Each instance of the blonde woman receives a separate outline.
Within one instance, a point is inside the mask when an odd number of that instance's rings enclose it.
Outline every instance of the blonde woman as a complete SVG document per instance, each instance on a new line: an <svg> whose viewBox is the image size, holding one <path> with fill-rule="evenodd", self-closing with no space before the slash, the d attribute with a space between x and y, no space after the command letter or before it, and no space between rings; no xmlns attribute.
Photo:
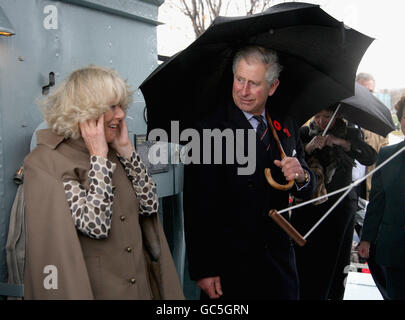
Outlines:
<svg viewBox="0 0 405 320"><path fill-rule="evenodd" d="M125 117L127 109L133 98L128 86L114 70L96 66L90 66L75 71L40 105L50 129L37 131L37 148L27 156L24 163L25 171L24 187L26 206L27 232L27 260L25 276L25 299L182 299L183 295L172 259L158 216L158 200L155 183L147 171L129 138Z"/></svg>

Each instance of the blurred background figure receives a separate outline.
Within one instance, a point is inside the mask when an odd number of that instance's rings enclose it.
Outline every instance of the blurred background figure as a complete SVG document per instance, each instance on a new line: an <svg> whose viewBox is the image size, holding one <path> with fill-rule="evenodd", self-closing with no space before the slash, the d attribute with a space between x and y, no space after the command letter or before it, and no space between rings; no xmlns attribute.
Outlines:
<svg viewBox="0 0 405 320"><path fill-rule="evenodd" d="M405 299L405 216L403 205L405 190L405 155L403 151L402 153L392 160L373 175L372 182L372 187L370 195L370 201L368 205L362 233L362 240L358 249L361 256L368 259L375 255L375 262L378 267L382 269L385 275L385 291L381 292L385 299ZM405 140L400 143L385 147L381 149L378 156L377 165L381 163L396 152L405 146ZM401 130L405 135L405 96L403 96L395 106L397 112L397 116L401 124Z"/></svg>
<svg viewBox="0 0 405 320"><path fill-rule="evenodd" d="M383 146L388 146L389 142L388 136L384 137L365 129L361 129L363 135L364 141L370 145L378 153ZM370 92L374 93L375 89L375 81L374 77L370 74L366 73L359 73L356 77L356 81L361 85L367 88ZM369 195L371 188L371 176L366 179L365 191L363 187L363 190L361 196L364 200L369 200ZM375 164L372 165L365 167L365 173L359 177L361 177L367 174L375 168ZM358 165L358 166L359 170L363 167Z"/></svg>
<svg viewBox="0 0 405 320"><path fill-rule="evenodd" d="M305 246L296 249L297 265L301 288L301 299L309 300L343 299L344 289L344 267L350 264L350 257L354 226L354 217L357 207L357 195L355 189L351 191L340 203L328 217L311 235L311 239ZM377 154L374 149L364 142L358 129L347 126L346 122L338 116L332 117L337 106L336 105L319 112L309 124L300 128L300 135L305 148L306 158L307 163L317 176L318 184L317 189L319 193L324 187L327 193L337 190L348 185L352 182L352 170L355 159L367 166L375 163ZM319 220L336 201L341 195L334 195L321 204L304 207L293 216L293 223L299 232L305 233ZM329 122L331 121L327 135L322 135ZM324 186L320 185L323 180Z"/></svg>

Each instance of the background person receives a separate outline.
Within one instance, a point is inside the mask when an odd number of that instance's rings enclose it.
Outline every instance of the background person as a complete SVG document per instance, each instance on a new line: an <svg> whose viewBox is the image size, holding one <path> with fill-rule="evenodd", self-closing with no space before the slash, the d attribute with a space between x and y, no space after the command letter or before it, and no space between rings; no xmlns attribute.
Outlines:
<svg viewBox="0 0 405 320"><path fill-rule="evenodd" d="M24 190L26 205L27 233L27 254L25 278L25 299L180 299L184 297L158 215L158 199L155 183L131 143L125 121L126 110L133 97L126 83L112 70L95 65L74 71L41 105L50 129L37 131L37 147L24 160L25 173ZM46 277L49 269L57 272ZM44 285L51 278L51 283Z"/></svg>
<svg viewBox="0 0 405 320"><path fill-rule="evenodd" d="M362 129L364 137L364 141L367 143L378 153L382 147L389 145L389 140L388 135L384 137L368 130ZM370 74L366 73L359 73L356 77L356 81L361 85L367 88L370 92L374 93L375 89L375 81L374 77ZM366 179L366 186L365 195L363 191L362 197L366 200L369 200L369 196L371 188L371 183L372 175ZM366 167L365 170L365 174L367 174L373 170L377 165L373 164Z"/></svg>
<svg viewBox="0 0 405 320"><path fill-rule="evenodd" d="M311 234L305 246L297 249L297 266L301 287L301 298L315 300L342 299L344 291L343 283L345 277L344 270L345 266L350 265L350 256L354 226L354 215L357 208L357 196L354 189L346 197L322 223ZM318 190L322 189L319 184L323 182L327 193L335 191L352 183L352 170L355 158L364 165L369 165L375 162L376 156L375 150L362 140L357 129L348 127L344 121L338 115L332 120L332 115L337 107L333 106L320 111L308 125L301 128L300 133L305 149L307 164L317 172ZM321 204L302 207L294 213L292 222L299 232L306 233L322 217L341 195L341 194L330 197ZM323 132L330 121L332 121L326 135L322 136Z"/></svg>

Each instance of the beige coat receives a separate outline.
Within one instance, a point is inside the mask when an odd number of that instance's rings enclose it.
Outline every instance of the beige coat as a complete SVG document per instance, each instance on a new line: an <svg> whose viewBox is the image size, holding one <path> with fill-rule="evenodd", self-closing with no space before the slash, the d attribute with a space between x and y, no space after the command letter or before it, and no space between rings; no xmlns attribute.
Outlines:
<svg viewBox="0 0 405 320"><path fill-rule="evenodd" d="M89 155L83 140L66 140L47 129L37 132L38 146L24 161L25 173L24 187L26 206L27 232L27 256L25 278L25 299L184 299L183 293L159 218L155 213L150 217L138 216L139 204L131 184L114 152L108 153L108 159L117 164L113 177L113 183L115 187L113 207L113 215L109 237L101 240L92 239L76 231L67 202L62 181L72 179L79 180L85 188L89 188L87 174L90 167Z"/></svg>

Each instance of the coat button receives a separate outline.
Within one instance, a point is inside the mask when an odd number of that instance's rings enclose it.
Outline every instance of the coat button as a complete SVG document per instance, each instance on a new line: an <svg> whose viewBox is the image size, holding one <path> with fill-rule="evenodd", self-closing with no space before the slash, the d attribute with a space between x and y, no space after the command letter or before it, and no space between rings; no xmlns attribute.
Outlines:
<svg viewBox="0 0 405 320"><path fill-rule="evenodd" d="M121 221L123 221L127 218L126 217L125 215L121 215L120 218Z"/></svg>
<svg viewBox="0 0 405 320"><path fill-rule="evenodd" d="M127 247L126 250L128 253L132 252L132 248L131 247Z"/></svg>
<svg viewBox="0 0 405 320"><path fill-rule="evenodd" d="M129 282L132 284L135 284L136 283L136 279L135 278L131 278L130 280L129 278Z"/></svg>

